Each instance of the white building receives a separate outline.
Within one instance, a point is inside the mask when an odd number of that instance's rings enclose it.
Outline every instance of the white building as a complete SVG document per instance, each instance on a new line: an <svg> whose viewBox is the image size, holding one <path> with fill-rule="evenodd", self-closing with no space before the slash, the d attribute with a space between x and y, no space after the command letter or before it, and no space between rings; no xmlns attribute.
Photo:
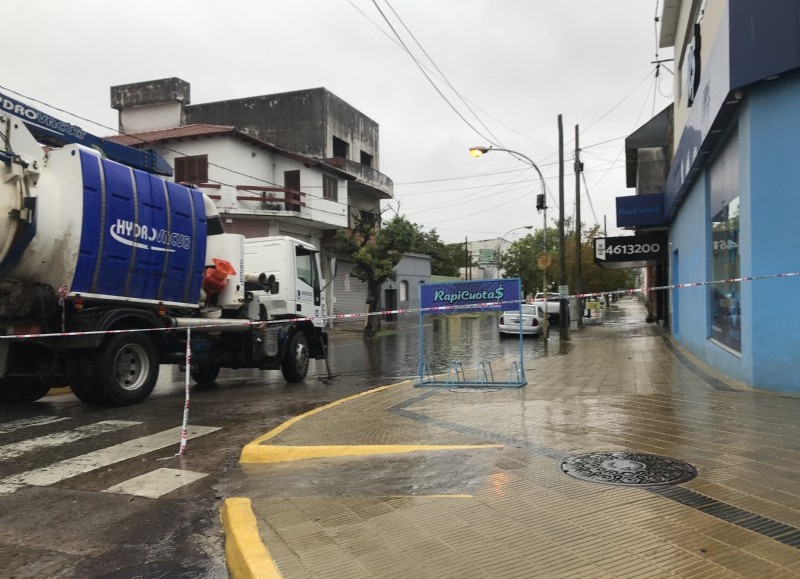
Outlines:
<svg viewBox="0 0 800 579"><path fill-rule="evenodd" d="M208 103L190 104L190 85L177 77L111 87L111 105L119 111L119 128L122 135L111 139L140 148L157 148L175 169L175 180L195 184L215 201L227 231L250 237L288 235L309 241L323 252L323 277L330 277L329 260L335 256L339 259L338 275L328 290L329 303L337 314L362 313L366 310L366 284L352 283L349 256L336 255L336 232L353 227L355 219L369 214L380 218L380 200L393 199L393 182L379 171L379 137L378 124L326 89L319 88Z"/></svg>

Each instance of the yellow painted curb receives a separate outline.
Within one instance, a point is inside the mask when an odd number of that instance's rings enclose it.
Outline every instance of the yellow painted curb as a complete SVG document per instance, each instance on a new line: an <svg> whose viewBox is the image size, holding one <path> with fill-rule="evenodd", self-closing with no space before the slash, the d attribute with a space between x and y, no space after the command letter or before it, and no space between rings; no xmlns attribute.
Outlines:
<svg viewBox="0 0 800 579"><path fill-rule="evenodd" d="M475 444L471 445L330 445L308 446L276 446L263 443L274 438L302 419L347 402L403 384L403 382L373 389L335 401L292 418L265 434L244 446L240 456L240 463L271 463L319 458L408 453L418 451L435 451L492 448L503 448L503 445L492 444L486 445Z"/></svg>
<svg viewBox="0 0 800 579"><path fill-rule="evenodd" d="M409 453L414 452L496 448L503 448L503 445L496 444L454 445L369 445L291 446L261 445L249 444L243 448L240 459L240 463L270 463L320 458Z"/></svg>
<svg viewBox="0 0 800 579"><path fill-rule="evenodd" d="M272 559L266 546L262 541L259 535L256 520L251 507L251 499L243 498L228 498L225 502L221 511L221 515L225 536L225 544L226 562L231 579L279 579L283 577Z"/></svg>
<svg viewBox="0 0 800 579"><path fill-rule="evenodd" d="M360 398L375 393L380 392L389 388L403 384L402 383L383 386L369 390L364 392L340 399L323 406L311 410L295 417L283 423L279 426L248 444L248 446L260 444L267 440L271 439L287 429L294 424L304 418L318 413L324 410L337 406L346 402Z"/></svg>

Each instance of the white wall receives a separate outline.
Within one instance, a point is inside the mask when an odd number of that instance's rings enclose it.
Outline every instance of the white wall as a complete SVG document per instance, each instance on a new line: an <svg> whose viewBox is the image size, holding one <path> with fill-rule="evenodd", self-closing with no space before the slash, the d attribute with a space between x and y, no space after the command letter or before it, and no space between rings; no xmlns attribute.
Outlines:
<svg viewBox="0 0 800 579"><path fill-rule="evenodd" d="M138 107L129 107L120 112L119 117L120 132L130 134L177 127L181 125L181 118L182 104L177 101Z"/></svg>
<svg viewBox="0 0 800 579"><path fill-rule="evenodd" d="M203 188L204 193L221 198L214 201L221 212L281 220L281 217L295 219L299 217L308 221L307 228L317 229L335 227L347 228L347 188L344 180L339 181L339 201L332 201L322 198L322 171L314 167L306 167L303 163L279 155L229 136L216 136L183 141L168 142L161 150L168 162L174 166L174 159L179 156L207 155L209 163L208 172L209 184L220 184L219 188ZM306 204L299 213L284 211L283 206L277 211L264 211L260 201L237 200L237 197L261 197L261 191L236 190L236 186L273 187L284 187L284 171L300 170L301 190L307 194L300 199ZM275 197L284 198L283 192L275 192ZM295 226L296 230L304 230L303 226ZM310 235L319 235L316 231Z"/></svg>

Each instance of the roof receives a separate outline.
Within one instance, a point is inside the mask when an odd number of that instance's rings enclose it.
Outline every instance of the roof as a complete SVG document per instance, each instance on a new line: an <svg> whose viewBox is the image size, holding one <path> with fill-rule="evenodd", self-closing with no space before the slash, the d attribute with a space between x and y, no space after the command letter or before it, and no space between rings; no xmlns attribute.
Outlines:
<svg viewBox="0 0 800 579"><path fill-rule="evenodd" d="M159 145L172 140L192 139L206 137L227 136L239 139L284 157L298 161L309 167L316 166L345 179L354 180L355 176L314 158L305 156L279 147L251 136L239 130L233 126L205 124L192 124L185 126L139 133L109 136L104 139L120 144L136 148Z"/></svg>
<svg viewBox="0 0 800 579"><path fill-rule="evenodd" d="M230 126L203 124L194 124L185 126L139 133L132 134L128 134L106 137L106 139L123 145L135 147L142 145L151 145L170 140L205 136L226 135L233 135L237 132L235 127Z"/></svg>

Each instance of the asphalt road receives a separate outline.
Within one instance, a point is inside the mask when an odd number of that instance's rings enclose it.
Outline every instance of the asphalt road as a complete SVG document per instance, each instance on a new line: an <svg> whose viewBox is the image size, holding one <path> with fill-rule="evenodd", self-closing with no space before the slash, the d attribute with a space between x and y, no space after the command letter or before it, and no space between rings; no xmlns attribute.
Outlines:
<svg viewBox="0 0 800 579"><path fill-rule="evenodd" d="M235 472L243 445L295 416L322 405L374 387L407 379L417 374L419 360L418 324L392 324L382 337L366 344L357 330L333 332L329 351L332 380L323 361L315 362L305 383L287 385L278 371L222 371L216 385L203 388L191 386L189 404L189 437L184 455L178 455L185 402L185 375L175 367L162 366L156 390L143 404L122 408L91 407L80 402L69 392L48 396L34 404L0 407L0 577L17 578L204 578L227 577L219 512L226 493L226 476ZM515 353L516 342L497 340L495 319L445 321L425 324L433 358L443 365L449 358L496 357L500 350ZM527 342L525 348L540 348L539 341Z"/></svg>
<svg viewBox="0 0 800 579"><path fill-rule="evenodd" d="M184 456L179 456L185 396L184 375L165 365L154 394L142 404L124 408L101 408L86 406L69 393L47 397L31 405L0 407L0 577L206 578L227 577L219 513L222 496L218 488L221 479L237 465L242 446L258 435L303 412L367 388L367 381L339 379L322 381L313 375L302 384L286 385L279 372L223 372L215 387L190 389L189 420L191 427Z"/></svg>

